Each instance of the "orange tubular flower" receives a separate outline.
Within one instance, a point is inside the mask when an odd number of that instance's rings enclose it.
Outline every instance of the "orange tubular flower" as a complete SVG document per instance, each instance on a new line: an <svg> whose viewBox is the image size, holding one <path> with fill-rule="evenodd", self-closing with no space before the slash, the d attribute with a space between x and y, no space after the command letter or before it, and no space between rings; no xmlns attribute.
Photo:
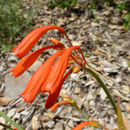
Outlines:
<svg viewBox="0 0 130 130"><path fill-rule="evenodd" d="M52 112L54 112L60 105L73 104L71 102L67 101L61 101L57 103L52 106L51 111Z"/></svg>
<svg viewBox="0 0 130 130"><path fill-rule="evenodd" d="M64 82L67 78L72 72L72 69L70 69L67 73L67 75L66 73L58 87L58 89L56 89L56 91L48 96L45 106L46 109L48 109L53 106L56 102L58 98L60 91ZM52 89L53 89L53 88L52 87Z"/></svg>
<svg viewBox="0 0 130 130"><path fill-rule="evenodd" d="M12 74L16 77L15 78L19 76L23 73L34 63L41 53L48 49L53 48L55 48L55 46L46 46L48 47L44 47L38 50L31 53L22 59L14 68L9 71L14 73Z"/></svg>
<svg viewBox="0 0 130 130"><path fill-rule="evenodd" d="M65 30L62 28L58 26L54 25L50 25L50 26L41 27L34 30L27 35L21 42L21 43L12 50L15 54L17 56L21 59L30 51L39 40L47 31L54 29L58 29L62 34L66 34Z"/></svg>
<svg viewBox="0 0 130 130"><path fill-rule="evenodd" d="M57 57L61 55L64 51L60 51L58 52L53 55L41 66L39 68L34 74L30 80L24 92L18 96L22 96L22 98L23 98L25 102L32 103L38 94L40 92L41 88L46 80L51 70L53 64Z"/></svg>
<svg viewBox="0 0 130 130"><path fill-rule="evenodd" d="M17 63L19 64L9 71L13 73L13 75L16 77L20 76L23 73L32 65L41 53L47 49L53 48L59 50L61 50L60 51L51 56L43 65L39 67L30 80L26 88L23 93L22 93L18 96L22 96L25 102L31 103L33 102L40 91L44 93L45 92L49 92L49 95L46 102L45 106L47 109L53 106L57 100L58 97L63 84L65 80L72 72L79 71L79 67L84 67L84 60L85 60L81 51L80 46L73 46L71 42L64 29L55 25L51 25L49 26L41 27L34 30L27 35L21 42L21 43L12 50L20 59L23 58L19 63ZM51 38L50 41L55 45L44 47L31 53L24 58L23 57L32 49L39 40L47 31L48 31L54 29L58 29L61 33L65 35L71 45L71 47L67 49L65 47L61 42L54 38ZM70 59L71 60L72 60L80 66L76 68L73 64L69 64ZM80 52L83 59L78 55L77 48ZM69 65L71 68L66 74L66 70ZM73 50L74 50L76 54L71 54Z"/></svg>
<svg viewBox="0 0 130 130"><path fill-rule="evenodd" d="M47 109L51 107L56 102L56 98L54 96L54 98L51 96L56 94L59 95L59 92L61 88L61 85L63 81L63 77L67 67L70 55L73 50L81 48L78 46L73 46L68 49L66 50L65 51L56 62L53 67L52 71L50 73L46 82L43 86L41 90L43 92L49 92L50 94L48 98L46 103L46 107ZM48 103L50 102L51 104ZM50 98L51 97L53 98Z"/></svg>
<svg viewBox="0 0 130 130"><path fill-rule="evenodd" d="M85 127L87 126L98 127L98 126L105 129L105 130L109 130L106 128L105 128L97 122L95 121L85 121L87 122L82 122L82 123L78 125L74 128L71 130L81 130Z"/></svg>

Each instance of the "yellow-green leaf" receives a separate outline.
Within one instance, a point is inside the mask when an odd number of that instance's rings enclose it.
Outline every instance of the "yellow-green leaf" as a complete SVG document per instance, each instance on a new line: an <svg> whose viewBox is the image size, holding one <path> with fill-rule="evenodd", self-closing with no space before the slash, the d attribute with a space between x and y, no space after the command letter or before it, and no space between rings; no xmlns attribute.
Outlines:
<svg viewBox="0 0 130 130"><path fill-rule="evenodd" d="M119 130L126 130L124 123L122 114L119 103L119 99L118 97L117 104L117 112L118 124Z"/></svg>

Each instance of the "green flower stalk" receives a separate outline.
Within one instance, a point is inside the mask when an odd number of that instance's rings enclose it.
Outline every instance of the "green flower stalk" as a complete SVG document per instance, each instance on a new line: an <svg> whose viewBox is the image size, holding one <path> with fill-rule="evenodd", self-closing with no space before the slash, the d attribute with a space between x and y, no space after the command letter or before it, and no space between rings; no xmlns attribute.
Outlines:
<svg viewBox="0 0 130 130"><path fill-rule="evenodd" d="M109 91L107 88L107 87L103 81L99 76L98 74L93 71L90 67L86 67L85 70L91 74L97 81L101 86L106 94L109 100L112 105L115 112L117 115L117 108L116 104Z"/></svg>

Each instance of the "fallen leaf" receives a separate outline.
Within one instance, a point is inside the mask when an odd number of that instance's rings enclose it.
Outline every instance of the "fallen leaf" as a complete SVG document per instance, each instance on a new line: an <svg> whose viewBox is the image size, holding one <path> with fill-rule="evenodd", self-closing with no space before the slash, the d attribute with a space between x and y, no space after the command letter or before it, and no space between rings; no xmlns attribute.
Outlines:
<svg viewBox="0 0 130 130"><path fill-rule="evenodd" d="M16 108L16 112L18 112L18 113L26 109L24 108L26 107L21 106L23 107L20 107Z"/></svg>
<svg viewBox="0 0 130 130"><path fill-rule="evenodd" d="M40 121L44 121L45 122L50 120L49 116L44 115L40 117L39 118Z"/></svg>
<svg viewBox="0 0 130 130"><path fill-rule="evenodd" d="M10 98L2 97L0 99L0 104L1 106L8 105L8 103L12 101L14 99Z"/></svg>

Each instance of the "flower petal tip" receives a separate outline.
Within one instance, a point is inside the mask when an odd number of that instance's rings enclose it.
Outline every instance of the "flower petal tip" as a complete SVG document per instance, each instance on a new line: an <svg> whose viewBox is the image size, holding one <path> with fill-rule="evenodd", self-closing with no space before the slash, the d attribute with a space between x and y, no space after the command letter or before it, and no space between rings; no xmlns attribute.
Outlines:
<svg viewBox="0 0 130 130"><path fill-rule="evenodd" d="M14 71L13 70L13 68L8 71L10 72Z"/></svg>

